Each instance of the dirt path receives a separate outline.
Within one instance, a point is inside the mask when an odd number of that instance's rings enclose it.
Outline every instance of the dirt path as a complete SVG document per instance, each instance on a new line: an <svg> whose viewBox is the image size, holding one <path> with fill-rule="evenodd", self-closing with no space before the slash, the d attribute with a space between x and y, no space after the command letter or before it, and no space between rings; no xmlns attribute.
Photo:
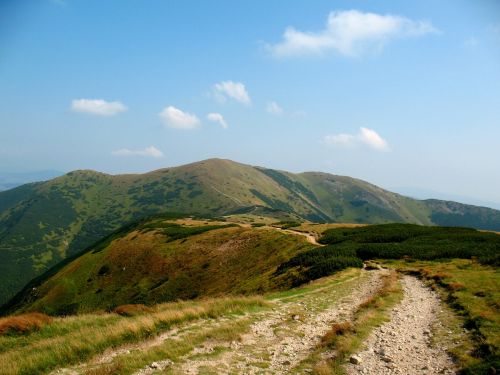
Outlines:
<svg viewBox="0 0 500 375"><path fill-rule="evenodd" d="M392 310L389 322L374 330L365 344L366 349L355 356L361 363L347 365L347 373L351 375L362 374L376 375L381 374L453 374L457 371L450 358L444 349L431 346L431 327L436 318L436 313L439 308L440 301L436 293L424 286L422 282L414 277L405 276L401 279L404 292L404 299Z"/></svg>
<svg viewBox="0 0 500 375"><path fill-rule="evenodd" d="M294 234L299 235L305 237L308 242L314 245L319 246L324 246L324 245L319 243L314 235L307 232L296 231L292 229L285 229L273 227L269 227L285 233Z"/></svg>
<svg viewBox="0 0 500 375"><path fill-rule="evenodd" d="M386 270L370 271L363 271L362 276L344 288L340 287L320 290L301 299L288 302L282 302L270 313L263 315L261 320L252 325L250 331L242 336L240 341L227 343L213 342L206 342L203 347L197 348L196 353L192 353L181 362L172 366L173 373L184 374L212 373L223 374L241 373L250 374L287 374L313 351L322 336L330 329L333 322L349 320L359 304L381 287L380 277ZM211 356L218 349L222 354Z"/></svg>

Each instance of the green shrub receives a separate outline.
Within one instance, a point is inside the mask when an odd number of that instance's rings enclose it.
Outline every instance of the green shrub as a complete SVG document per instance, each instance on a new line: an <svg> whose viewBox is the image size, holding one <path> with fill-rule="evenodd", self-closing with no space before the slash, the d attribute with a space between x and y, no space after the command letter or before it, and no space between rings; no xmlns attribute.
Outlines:
<svg viewBox="0 0 500 375"><path fill-rule="evenodd" d="M424 260L448 259L455 258L469 259L476 258L480 263L496 266L500 264L500 236L493 233L481 232L474 229L466 228L440 227L430 227L407 224L387 224L383 225L375 225L357 228L342 228L326 230L319 242L335 247L348 247L354 250L356 256L364 260L377 258L386 259L398 259L402 258Z"/></svg>

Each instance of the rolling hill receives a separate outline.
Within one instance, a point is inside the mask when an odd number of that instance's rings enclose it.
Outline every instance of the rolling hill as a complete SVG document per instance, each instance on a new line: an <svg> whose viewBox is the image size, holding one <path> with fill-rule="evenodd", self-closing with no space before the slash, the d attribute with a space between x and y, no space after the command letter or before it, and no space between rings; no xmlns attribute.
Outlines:
<svg viewBox="0 0 500 375"><path fill-rule="evenodd" d="M318 172L292 173L237 163L229 160L210 159L182 166L162 169L145 174L111 175L87 170L75 171L49 181L24 185L0 193L0 304L4 303L28 282L62 260L74 255L126 224L151 215L168 212L179 212L209 216L221 216L253 213L271 217L283 217L320 222L380 223L403 222L431 225L469 226L483 229L500 230L500 211L452 202L433 200L420 201L387 191L369 183L357 179Z"/></svg>
<svg viewBox="0 0 500 375"><path fill-rule="evenodd" d="M98 310L110 311L118 306L131 303L153 304L191 298L235 294L262 293L267 291L291 287L294 279L290 274L275 274L277 267L297 254L315 247L306 241L305 236L289 234L269 227L252 228L221 222L186 219L173 220L162 217L154 217L128 226L101 241L73 259L69 258L28 284L6 307L8 311L40 311L50 314L61 315L92 312Z"/></svg>

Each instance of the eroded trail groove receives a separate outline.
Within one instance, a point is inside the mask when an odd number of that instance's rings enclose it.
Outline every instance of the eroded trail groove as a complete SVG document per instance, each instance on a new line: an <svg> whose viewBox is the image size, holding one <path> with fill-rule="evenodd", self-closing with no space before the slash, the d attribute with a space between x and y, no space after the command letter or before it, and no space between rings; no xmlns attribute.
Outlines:
<svg viewBox="0 0 500 375"><path fill-rule="evenodd" d="M436 314L440 306L440 301L436 293L424 286L422 282L413 276L404 276L401 280L404 292L404 299L391 312L389 322L374 330L365 344L366 349L357 354L360 364L347 364L347 371L349 375L366 374L374 375L385 374L454 374L456 369L451 359L444 349L439 347L433 347L431 327L436 318Z"/></svg>
<svg viewBox="0 0 500 375"><path fill-rule="evenodd" d="M191 374L206 373L229 374L239 373L250 374L287 374L313 351L324 334L330 329L333 322L349 320L360 303L373 294L381 287L380 276L388 271L382 270L375 271L362 271L361 276L341 286L337 285L320 289L313 293L289 301L285 299L278 302L277 307L272 311L262 315L251 327L250 331L241 336L241 340L227 343L215 342L206 342L203 347L196 349L197 356L190 355L185 357L182 362L172 365L173 374ZM209 355L217 349L224 348L220 354L213 356Z"/></svg>

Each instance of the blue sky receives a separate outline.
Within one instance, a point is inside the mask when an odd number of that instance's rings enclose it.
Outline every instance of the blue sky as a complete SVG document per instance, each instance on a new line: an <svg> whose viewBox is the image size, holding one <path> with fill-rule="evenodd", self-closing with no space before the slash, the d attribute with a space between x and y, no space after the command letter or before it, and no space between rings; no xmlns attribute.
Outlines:
<svg viewBox="0 0 500 375"><path fill-rule="evenodd" d="M94 169L111 173L140 172L215 157L293 171L318 170L361 178L384 187L412 187L468 196L500 203L500 4L496 1L366 1L183 1L7 0L0 3L0 171L16 171Z"/></svg>

